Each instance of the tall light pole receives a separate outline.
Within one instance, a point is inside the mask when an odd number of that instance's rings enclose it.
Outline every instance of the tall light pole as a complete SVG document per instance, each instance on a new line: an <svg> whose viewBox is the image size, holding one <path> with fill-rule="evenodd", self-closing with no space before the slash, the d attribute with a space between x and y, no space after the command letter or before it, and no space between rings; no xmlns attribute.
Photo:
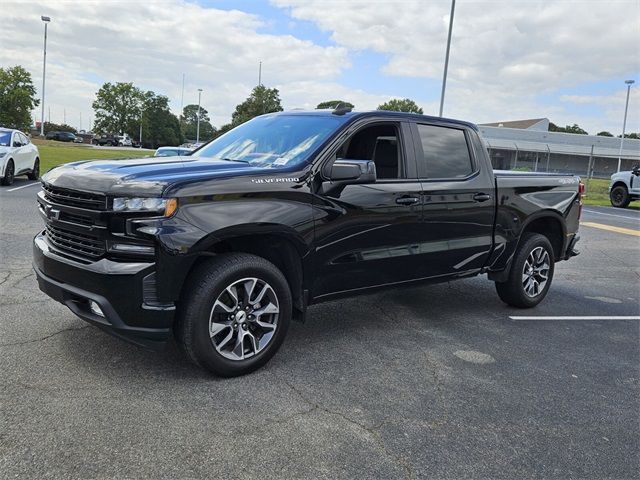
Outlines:
<svg viewBox="0 0 640 480"><path fill-rule="evenodd" d="M47 28L48 24L51 20L51 18L47 16L41 16L41 19L44 23L44 30L43 69L42 89L41 108L41 121L40 136L44 136L44 125L45 91L46 64L46 56L47 34Z"/></svg>
<svg viewBox="0 0 640 480"><path fill-rule="evenodd" d="M199 143L200 125L201 109L200 104L201 106L201 94L203 90L202 89L198 89L199 94L198 95L198 104L197 125L197 134L196 143Z"/></svg>
<svg viewBox="0 0 640 480"><path fill-rule="evenodd" d="M620 172L621 168L621 159L623 148L625 132L629 100L630 92L631 85L636 81L632 79L628 79L630 80L625 80L625 84L627 85L627 92L626 99L624 116L622 133L619 152L618 164L617 168L617 172Z"/></svg>
<svg viewBox="0 0 640 480"><path fill-rule="evenodd" d="M439 116L442 117L443 115L443 109L445 93L447 76L449 59L451 40L455 7L455 0L452 0L451 7L449 26L445 60L440 103Z"/></svg>

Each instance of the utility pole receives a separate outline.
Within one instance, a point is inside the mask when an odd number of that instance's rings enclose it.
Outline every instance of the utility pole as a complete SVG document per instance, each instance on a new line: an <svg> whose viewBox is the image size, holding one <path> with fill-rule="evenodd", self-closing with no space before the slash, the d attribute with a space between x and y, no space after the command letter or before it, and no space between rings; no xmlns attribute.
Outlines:
<svg viewBox="0 0 640 480"><path fill-rule="evenodd" d="M197 125L197 134L196 143L199 143L200 127L201 107L201 98L202 88L198 89L198 104Z"/></svg>
<svg viewBox="0 0 640 480"><path fill-rule="evenodd" d="M44 136L44 119L45 97L45 89L46 67L46 56L47 34L47 28L48 24L51 20L51 18L47 16L41 16L41 19L44 23L44 37L43 60L43 71L42 92L42 96L41 103L42 101L41 112L41 121L40 136ZM50 113L49 115L49 121L50 119Z"/></svg>
<svg viewBox="0 0 640 480"><path fill-rule="evenodd" d="M80 111L79 118L80 116L79 130L82 130L82 114Z"/></svg>
<svg viewBox="0 0 640 480"><path fill-rule="evenodd" d="M441 96L440 103L439 116L442 117L443 115L443 110L445 93L447 77L449 58L451 41L453 24L455 7L455 0L452 0L451 7L449 26L448 35L446 50L444 70L443 76Z"/></svg>
<svg viewBox="0 0 640 480"><path fill-rule="evenodd" d="M184 105L184 97L185 77L185 73L183 73L182 76L182 84L181 103L180 114L181 124L182 122L183 111Z"/></svg>
<svg viewBox="0 0 640 480"><path fill-rule="evenodd" d="M621 168L621 160L623 148L626 126L628 108L630 92L631 85L636 81L631 79L624 82L627 86L627 90L625 108L623 124L621 140L620 145L618 163L617 168L617 172L620 172Z"/></svg>
<svg viewBox="0 0 640 480"><path fill-rule="evenodd" d="M260 61L259 64L259 78L258 85L260 86L262 85L261 80L261 73L262 65L262 61Z"/></svg>

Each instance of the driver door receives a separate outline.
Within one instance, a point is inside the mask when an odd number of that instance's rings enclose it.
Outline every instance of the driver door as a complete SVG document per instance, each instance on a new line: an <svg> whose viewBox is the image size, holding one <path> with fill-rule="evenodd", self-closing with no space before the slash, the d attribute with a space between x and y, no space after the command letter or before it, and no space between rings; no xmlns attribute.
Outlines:
<svg viewBox="0 0 640 480"><path fill-rule="evenodd" d="M316 239L315 250L315 270L317 274L312 289L312 296L316 299L376 286L401 282L419 277L417 241L420 235L422 208L420 198L421 184L417 179L417 171L411 130L408 123L400 122L378 121L360 127L333 153L331 163L338 158L357 160L371 160L376 164L377 180L370 184L347 184L333 190L324 188L315 198L314 218Z"/></svg>

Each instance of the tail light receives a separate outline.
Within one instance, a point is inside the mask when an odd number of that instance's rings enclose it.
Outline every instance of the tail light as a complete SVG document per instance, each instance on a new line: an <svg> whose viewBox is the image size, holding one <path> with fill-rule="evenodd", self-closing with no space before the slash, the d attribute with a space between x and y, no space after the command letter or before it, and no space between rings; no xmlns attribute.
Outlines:
<svg viewBox="0 0 640 480"><path fill-rule="evenodd" d="M586 187L584 183L580 181L579 183L579 187L578 191L579 195L579 206L578 219L582 218L581 217L583 202L583 198L585 197L586 193Z"/></svg>

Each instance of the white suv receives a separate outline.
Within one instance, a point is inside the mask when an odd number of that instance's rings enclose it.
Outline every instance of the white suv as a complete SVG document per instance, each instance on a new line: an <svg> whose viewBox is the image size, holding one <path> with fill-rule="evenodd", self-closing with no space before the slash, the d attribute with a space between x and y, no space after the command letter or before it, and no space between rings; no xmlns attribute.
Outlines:
<svg viewBox="0 0 640 480"><path fill-rule="evenodd" d="M31 143L30 139L20 131L12 129L0 128L0 184L5 185L10 185L13 183L15 176L26 174L29 179L34 180L39 179L40 169L40 165L39 152L37 147Z"/></svg>
<svg viewBox="0 0 640 480"><path fill-rule="evenodd" d="M118 146L124 146L131 147L132 145L132 141L130 137L126 134L122 135L117 136L118 144Z"/></svg>

